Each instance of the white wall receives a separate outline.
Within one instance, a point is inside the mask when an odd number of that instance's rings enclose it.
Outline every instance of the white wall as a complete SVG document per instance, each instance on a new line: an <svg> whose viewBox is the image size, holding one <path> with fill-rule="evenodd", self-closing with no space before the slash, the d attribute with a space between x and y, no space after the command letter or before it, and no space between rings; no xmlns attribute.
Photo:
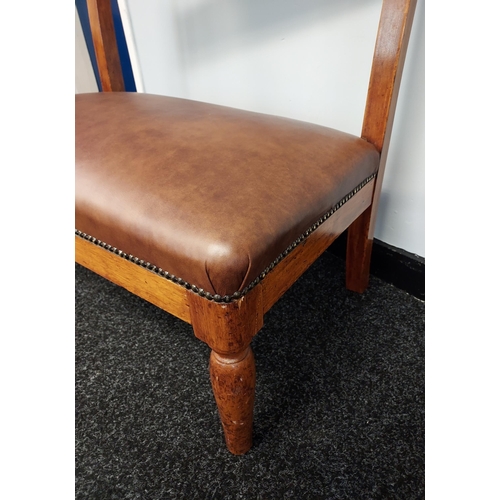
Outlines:
<svg viewBox="0 0 500 500"><path fill-rule="evenodd" d="M77 10L75 9L75 93L97 92L98 88L93 70L87 48Z"/></svg>
<svg viewBox="0 0 500 500"><path fill-rule="evenodd" d="M188 98L305 120L360 135L371 61L381 5L379 0L126 0L144 86L146 92ZM375 237L424 257L424 0L419 0L399 100Z"/></svg>

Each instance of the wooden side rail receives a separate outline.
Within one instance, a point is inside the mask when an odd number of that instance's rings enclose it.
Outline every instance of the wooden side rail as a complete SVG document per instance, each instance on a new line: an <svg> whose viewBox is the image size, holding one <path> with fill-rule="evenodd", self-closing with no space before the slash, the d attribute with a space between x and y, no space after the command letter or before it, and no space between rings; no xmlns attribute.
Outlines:
<svg viewBox="0 0 500 500"><path fill-rule="evenodd" d="M186 293L186 289L126 259L79 236L75 236L75 258L76 262L103 277L160 308L191 324L191 317Z"/></svg>

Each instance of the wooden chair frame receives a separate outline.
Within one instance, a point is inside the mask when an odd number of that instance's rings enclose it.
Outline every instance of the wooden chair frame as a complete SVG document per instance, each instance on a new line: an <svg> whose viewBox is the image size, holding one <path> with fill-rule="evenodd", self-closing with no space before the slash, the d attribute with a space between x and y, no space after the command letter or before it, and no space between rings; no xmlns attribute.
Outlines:
<svg viewBox="0 0 500 500"><path fill-rule="evenodd" d="M344 230L348 229L346 272L346 285L348 289L362 293L368 285L371 253L377 211L402 71L417 0L383 0L366 105L361 137L375 145L380 154L380 165L376 177L339 204L306 235L301 236L245 296L227 303L211 301L197 294L171 279L167 279L148 266L138 264L125 258L108 246L88 240L79 233L75 236L76 262L192 325L196 337L208 344L212 350L210 358L210 375L215 399L219 410L228 449L234 454L243 454L252 447L253 408L255 389L255 364L250 344L252 339L263 326L263 316L292 285ZM103 91L123 91L124 87L109 0L88 0L89 17Z"/></svg>

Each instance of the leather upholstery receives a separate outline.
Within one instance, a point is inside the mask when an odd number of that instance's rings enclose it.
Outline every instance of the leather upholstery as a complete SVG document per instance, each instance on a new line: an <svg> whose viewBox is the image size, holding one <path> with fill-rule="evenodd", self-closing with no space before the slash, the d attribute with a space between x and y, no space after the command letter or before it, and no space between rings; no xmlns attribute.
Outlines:
<svg viewBox="0 0 500 500"><path fill-rule="evenodd" d="M368 142L345 133L312 124L188 100L152 95L120 92L112 93L80 94L76 96L76 228L124 251L151 263L213 294L230 295L249 284L293 241L355 187L378 169L379 153Z"/></svg>

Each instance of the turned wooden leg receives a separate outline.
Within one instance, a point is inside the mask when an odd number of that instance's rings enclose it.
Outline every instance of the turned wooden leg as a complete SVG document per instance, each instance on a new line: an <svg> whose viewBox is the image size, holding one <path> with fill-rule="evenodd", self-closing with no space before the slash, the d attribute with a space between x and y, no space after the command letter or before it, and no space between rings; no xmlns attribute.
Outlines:
<svg viewBox="0 0 500 500"><path fill-rule="evenodd" d="M214 395L218 408L224 432L226 444L229 451L236 455L244 454L252 447L253 410L255 395L255 363L252 350L249 346L245 351L237 355L230 356L217 354L214 350L210 354L210 374Z"/></svg>
<svg viewBox="0 0 500 500"><path fill-rule="evenodd" d="M370 271L370 266L373 242L373 227L371 227L372 222L372 208L370 207L353 222L348 230L348 234L346 258L346 285L347 289L360 293L364 292L368 286Z"/></svg>
<svg viewBox="0 0 500 500"><path fill-rule="evenodd" d="M195 335L210 346L212 350L210 358L210 374L213 391L218 408L224 432L227 447L231 453L238 455L246 453L252 447L252 429L255 392L255 361L250 345L251 340L263 325L262 288L258 285L247 294L236 301L228 303L216 303L193 293L189 295L191 321Z"/></svg>

